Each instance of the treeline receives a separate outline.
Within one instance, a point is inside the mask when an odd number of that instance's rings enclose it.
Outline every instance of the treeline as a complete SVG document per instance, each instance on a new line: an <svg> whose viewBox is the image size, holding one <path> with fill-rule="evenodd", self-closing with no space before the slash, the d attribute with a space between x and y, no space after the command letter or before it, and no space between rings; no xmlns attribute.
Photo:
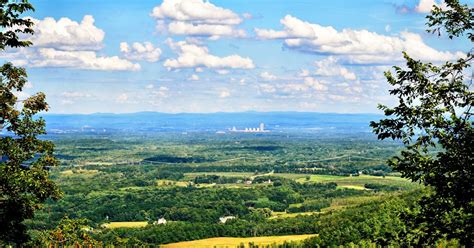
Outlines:
<svg viewBox="0 0 474 248"><path fill-rule="evenodd" d="M123 228L106 230L97 234L95 238L107 244L117 244L118 241L126 239L131 240L136 240L141 243L150 244L163 244L184 241L201 239L215 237L245 237L286 235L295 234L308 234L317 233L317 227L318 215L300 216L297 218L290 218L274 220L270 220L262 222L256 222L244 220L238 220L230 221L225 224L216 223L212 224L206 223L190 223L180 222L163 225L153 225L142 228Z"/></svg>
<svg viewBox="0 0 474 248"><path fill-rule="evenodd" d="M418 199L424 194L419 191L414 191L400 195L396 195L355 206L349 207L343 210L333 211L324 214L302 215L292 218L255 220L233 219L224 224L220 223L205 223L171 222L164 225L149 225L144 228L132 228L102 229L87 232L87 243L93 241L102 245L123 247L140 246L148 247L162 244L216 237L245 237L268 236L300 234L318 234L318 235L298 243L294 242L278 245L262 246L266 247L398 247L402 246L411 247L415 244L411 243L412 237L408 236L406 224L398 217L406 211L414 208ZM455 247L460 246L456 240L447 240L440 236L439 247ZM43 236L37 235L37 242L51 242L52 238L46 238L56 232L47 233L43 232ZM81 228L74 231L83 233L87 228Z"/></svg>
<svg viewBox="0 0 474 248"><path fill-rule="evenodd" d="M234 216L243 220L266 219L268 216L253 209L266 209L279 212L284 211L295 212L299 210L317 211L326 206L335 198L371 194L371 192L347 189L343 190L336 189L337 184L333 183L320 184L316 183L298 183L292 180L273 176L261 176L253 179L257 182L261 182L260 186L245 188L231 188L221 187L205 188L172 186L168 187L129 187L126 179L127 175L123 173L100 173L93 175L84 175L65 177L59 182L66 193L64 197L57 202L48 204L44 211L40 212L35 219L30 222L31 227L39 229L52 226L64 216L67 215L72 218L87 218L97 225L107 221L155 221L161 217L171 221L210 223L218 223L221 216ZM301 208L289 207L293 204L301 204ZM83 182L85 177L87 177L87 183ZM134 181L140 178L129 178Z"/></svg>

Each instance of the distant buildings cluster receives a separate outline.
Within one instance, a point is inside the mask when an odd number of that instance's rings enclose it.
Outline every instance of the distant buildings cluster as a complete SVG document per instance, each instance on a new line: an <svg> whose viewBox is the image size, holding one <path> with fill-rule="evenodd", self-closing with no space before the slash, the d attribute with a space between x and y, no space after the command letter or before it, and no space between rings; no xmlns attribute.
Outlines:
<svg viewBox="0 0 474 248"><path fill-rule="evenodd" d="M234 127L228 130L231 132L236 132L253 133L259 133L270 132L270 131L265 129L265 125L264 123L260 123L259 127L255 128L253 128L237 129L234 125Z"/></svg>

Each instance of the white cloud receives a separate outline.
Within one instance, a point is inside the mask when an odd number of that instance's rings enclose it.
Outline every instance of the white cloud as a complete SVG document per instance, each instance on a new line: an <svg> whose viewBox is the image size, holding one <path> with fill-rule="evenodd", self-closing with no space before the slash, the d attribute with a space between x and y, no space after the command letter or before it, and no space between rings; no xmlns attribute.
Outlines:
<svg viewBox="0 0 474 248"><path fill-rule="evenodd" d="M152 96L160 98L164 98L168 97L169 88L168 88L164 86L160 86L157 90L154 90L151 92Z"/></svg>
<svg viewBox="0 0 474 248"><path fill-rule="evenodd" d="M273 93L277 91L277 87L274 85L266 83L261 83L263 84L259 84L258 87L259 91L263 93Z"/></svg>
<svg viewBox="0 0 474 248"><path fill-rule="evenodd" d="M347 97L342 95L337 95L331 94L327 96L329 97L329 98L334 101L344 101L348 98Z"/></svg>
<svg viewBox="0 0 474 248"><path fill-rule="evenodd" d="M381 63L379 64L390 63L402 60L402 51L406 51L412 56L417 59L432 61L442 61L451 60L463 55L461 52L454 53L439 51L425 44L420 35L408 32L403 32L398 36L390 36L382 35L366 30L359 30L345 29L339 31L330 26L323 26L303 21L288 14L280 21L284 28L283 30L279 31L264 29L255 29L257 36L262 39L284 39L284 45L289 48L304 52L311 53L335 55L342 56L345 61L349 63L364 64Z"/></svg>
<svg viewBox="0 0 474 248"><path fill-rule="evenodd" d="M75 103L76 102L68 99L63 99L60 101L61 105L71 105Z"/></svg>
<svg viewBox="0 0 474 248"><path fill-rule="evenodd" d="M153 84L149 84L144 87L147 89L153 89L154 87L154 85Z"/></svg>
<svg viewBox="0 0 474 248"><path fill-rule="evenodd" d="M306 77L310 75L310 74L309 70L303 69L298 73L298 76L302 77Z"/></svg>
<svg viewBox="0 0 474 248"><path fill-rule="evenodd" d="M12 63L19 65L27 65L33 67L58 67L73 68L91 70L109 70L113 71L118 70L131 70L133 71L140 70L140 65L118 57L116 56L109 57L103 56L97 56L96 51L67 51L57 50L53 48L43 48L35 49L23 48L11 55L13 59Z"/></svg>
<svg viewBox="0 0 474 248"><path fill-rule="evenodd" d="M236 25L240 24L242 20L238 15L231 10L216 6L208 1L198 0L164 0L161 5L155 7L150 15L157 20L157 30L167 30L170 34L182 35L207 36L216 39L222 36L228 36L241 37L245 36L245 30L236 29Z"/></svg>
<svg viewBox="0 0 474 248"><path fill-rule="evenodd" d="M203 68L197 67L195 70L196 73L200 73L204 71Z"/></svg>
<svg viewBox="0 0 474 248"><path fill-rule="evenodd" d="M13 94L14 94L16 98L17 96L17 101L24 101L30 97L31 97L31 94L28 93L23 91L14 91Z"/></svg>
<svg viewBox="0 0 474 248"><path fill-rule="evenodd" d="M343 66L338 63L338 59L333 56L330 56L322 60L318 61L315 62L316 69L315 73L316 75L325 76L338 76L343 78L347 80L354 80L357 78L355 74L347 69L347 68Z"/></svg>
<svg viewBox="0 0 474 248"><path fill-rule="evenodd" d="M67 98L87 98L92 97L92 95L88 93L76 91L66 91L61 93L61 96Z"/></svg>
<svg viewBox="0 0 474 248"><path fill-rule="evenodd" d="M120 103L124 103L128 101L129 97L126 93L124 93L120 94L118 97L117 95L116 101Z"/></svg>
<svg viewBox="0 0 474 248"><path fill-rule="evenodd" d="M249 58L244 58L238 55L231 55L224 57L220 57L213 55L209 54L209 51L207 47L201 46L194 44L190 44L185 41L174 42L171 40L167 40L170 47L178 53L178 58L174 59L168 59L164 62L164 66L170 69L185 68L204 67L218 69L228 68L237 69L251 69L255 67L252 60Z"/></svg>
<svg viewBox="0 0 474 248"><path fill-rule="evenodd" d="M188 78L188 80L195 81L199 80L200 79L198 75L194 74L192 75L190 75L192 76Z"/></svg>
<svg viewBox="0 0 474 248"><path fill-rule="evenodd" d="M221 69L222 70L216 70L216 74L217 73L220 75L226 75L230 73L230 71L229 70L225 70Z"/></svg>
<svg viewBox="0 0 474 248"><path fill-rule="evenodd" d="M222 98L226 98L230 96L231 95L229 91L226 89L224 90L223 90L219 93L219 97Z"/></svg>
<svg viewBox="0 0 474 248"><path fill-rule="evenodd" d="M258 88L261 93L270 94L278 98L306 98L314 96L316 94L325 93L329 89L327 85L323 82L312 77L305 77L302 82L296 82L273 84L263 83L258 85Z"/></svg>
<svg viewBox="0 0 474 248"><path fill-rule="evenodd" d="M23 87L25 89L30 89L34 87L32 83L29 81L27 81Z"/></svg>
<svg viewBox="0 0 474 248"><path fill-rule="evenodd" d="M89 99L93 97L93 95L89 93L77 91L65 91L60 94L60 104L65 105L70 105L75 104L78 100L85 99Z"/></svg>
<svg viewBox="0 0 474 248"><path fill-rule="evenodd" d="M387 24L384 29L385 29L386 32L390 32L391 30L391 26L388 24Z"/></svg>
<svg viewBox="0 0 474 248"><path fill-rule="evenodd" d="M94 25L94 20L92 16L86 15L80 23L73 21L68 18L62 18L57 21L50 17L41 20L33 19L35 25L33 28L35 32L31 39L33 46L25 48L13 49L7 52L0 54L0 58L5 58L9 59L15 64L20 66L43 67L60 67L93 70L131 70L135 71L140 69L140 65L118 57L119 56L102 56L97 54L97 51L103 46L102 43L105 33Z"/></svg>
<svg viewBox="0 0 474 248"><path fill-rule="evenodd" d="M222 36L245 37L245 30L236 30L233 26L227 25L205 24L194 25L194 24L186 22L171 22L168 26L170 32L175 35L181 35L204 36L209 36L214 40L219 38Z"/></svg>
<svg viewBox="0 0 474 248"><path fill-rule="evenodd" d="M430 13L433 8L433 6L437 6L442 8L446 8L446 4L442 0L439 4L437 1L433 0L420 0L418 5L416 6L414 10L419 13Z"/></svg>
<svg viewBox="0 0 474 248"><path fill-rule="evenodd" d="M327 91L328 89L328 87L326 85L312 77L307 77L305 78L304 79L304 84L309 87L315 90L320 91Z"/></svg>
<svg viewBox="0 0 474 248"><path fill-rule="evenodd" d="M105 35L104 31L98 28L94 24L94 18L90 15L85 15L80 23L77 22L65 17L61 18L57 21L51 17L47 17L42 20L32 19L35 25L33 26L35 33L30 40L32 41L35 47L49 47L62 50L99 50L102 46L102 42Z"/></svg>
<svg viewBox="0 0 474 248"><path fill-rule="evenodd" d="M254 16L250 13L247 12L242 14L243 18L248 19L252 19L253 17Z"/></svg>
<svg viewBox="0 0 474 248"><path fill-rule="evenodd" d="M264 80L269 81L276 80L277 78L276 76L266 71L264 73L263 71L260 75L260 77Z"/></svg>
<svg viewBox="0 0 474 248"><path fill-rule="evenodd" d="M160 57L162 52L160 48L155 48L152 43L148 42L144 42L143 44L138 42L134 42L130 47L129 44L125 42L121 42L120 45L120 51L123 53L124 57L130 60L144 60L150 62L154 62L158 61Z"/></svg>

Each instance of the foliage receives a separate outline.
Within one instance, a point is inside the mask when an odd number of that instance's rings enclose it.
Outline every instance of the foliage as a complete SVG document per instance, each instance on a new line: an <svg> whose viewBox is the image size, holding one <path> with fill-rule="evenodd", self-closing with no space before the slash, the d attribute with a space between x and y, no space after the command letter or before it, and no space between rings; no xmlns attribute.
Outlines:
<svg viewBox="0 0 474 248"><path fill-rule="evenodd" d="M3 30L0 34L0 50L3 50L7 47L24 47L33 44L29 41L23 40L20 39L19 34L33 34L33 22L29 19L20 18L20 15L25 12L34 10L33 6L29 4L27 0L16 1L4 0L0 0L0 26Z"/></svg>
<svg viewBox="0 0 474 248"><path fill-rule="evenodd" d="M356 244L366 242L370 243L373 242L383 247L398 244L398 235L403 232L405 225L398 217L399 210L412 207L415 200L419 198L418 193L413 193L405 194L401 197L392 197L385 199L362 204L348 209L344 211L330 213L321 217L318 221L318 236L306 241L306 247L314 247L316 244L322 247L330 247L338 245L343 245Z"/></svg>
<svg viewBox="0 0 474 248"><path fill-rule="evenodd" d="M87 219L71 219L67 216L63 218L55 229L48 231L43 231L39 236L32 244L33 246L52 247L97 247L102 246L100 242L94 239L90 235L93 229L87 225Z"/></svg>
<svg viewBox="0 0 474 248"><path fill-rule="evenodd" d="M407 223L414 235L408 235L416 245L433 244L441 238L459 239L461 243L469 247L473 246L474 232L473 210L474 206L473 178L474 130L472 120L472 107L474 100L471 84L466 82L465 73L473 58L473 54L469 52L463 57L454 62L447 62L441 65L436 65L415 60L405 53L406 69L394 66L395 76L390 72L385 73L387 80L393 87L390 94L398 97L398 106L391 108L384 106L379 106L389 118L370 123L379 139L393 138L402 140L406 148L398 155L388 162L396 170L401 172L402 176L431 187L433 191L419 200L420 207L405 215ZM446 1L447 9L436 7L428 18L428 25L432 31L440 33L442 29L452 38L467 35L470 41L473 42L473 9L454 0Z"/></svg>
<svg viewBox="0 0 474 248"><path fill-rule="evenodd" d="M53 143L48 141L38 139L37 136L45 133L45 123L43 119L35 119L33 115L48 109L44 93L38 93L20 102L15 93L20 92L27 82L27 75L25 69L13 66L9 62L0 67L0 126L2 132L7 132L6 136L0 137L0 200L0 245L11 243L21 244L27 241L26 227L22 222L26 219L32 218L35 210L39 208L44 201L49 198L56 198L60 196L59 190L52 181L48 179L48 168L57 165L58 162L53 155ZM31 20L20 18L21 14L34 8L26 1L11 1L1 0L0 5L0 51L8 47L23 47L28 46L32 43L20 39L19 34L29 34L33 33Z"/></svg>

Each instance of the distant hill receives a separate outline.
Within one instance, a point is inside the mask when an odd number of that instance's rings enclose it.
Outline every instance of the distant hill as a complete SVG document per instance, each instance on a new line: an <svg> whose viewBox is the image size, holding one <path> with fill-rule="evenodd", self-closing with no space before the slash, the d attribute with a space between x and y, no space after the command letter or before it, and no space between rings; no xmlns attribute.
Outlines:
<svg viewBox="0 0 474 248"><path fill-rule="evenodd" d="M170 131L174 132L195 131L224 131L235 126L236 128L258 127L259 123L265 123L267 129L278 131L317 131L319 130L344 132L351 131L366 132L370 131L369 124L370 121L380 119L381 115L369 114L345 114L325 113L303 112L250 112L228 113L207 113L203 114L195 113L186 113L174 114L151 112L138 112L140 113L120 114L109 114L105 113L89 114L84 115L80 114L46 114L41 117L46 118L47 128L50 132L75 131L86 132L117 131L158 131L163 132Z"/></svg>

